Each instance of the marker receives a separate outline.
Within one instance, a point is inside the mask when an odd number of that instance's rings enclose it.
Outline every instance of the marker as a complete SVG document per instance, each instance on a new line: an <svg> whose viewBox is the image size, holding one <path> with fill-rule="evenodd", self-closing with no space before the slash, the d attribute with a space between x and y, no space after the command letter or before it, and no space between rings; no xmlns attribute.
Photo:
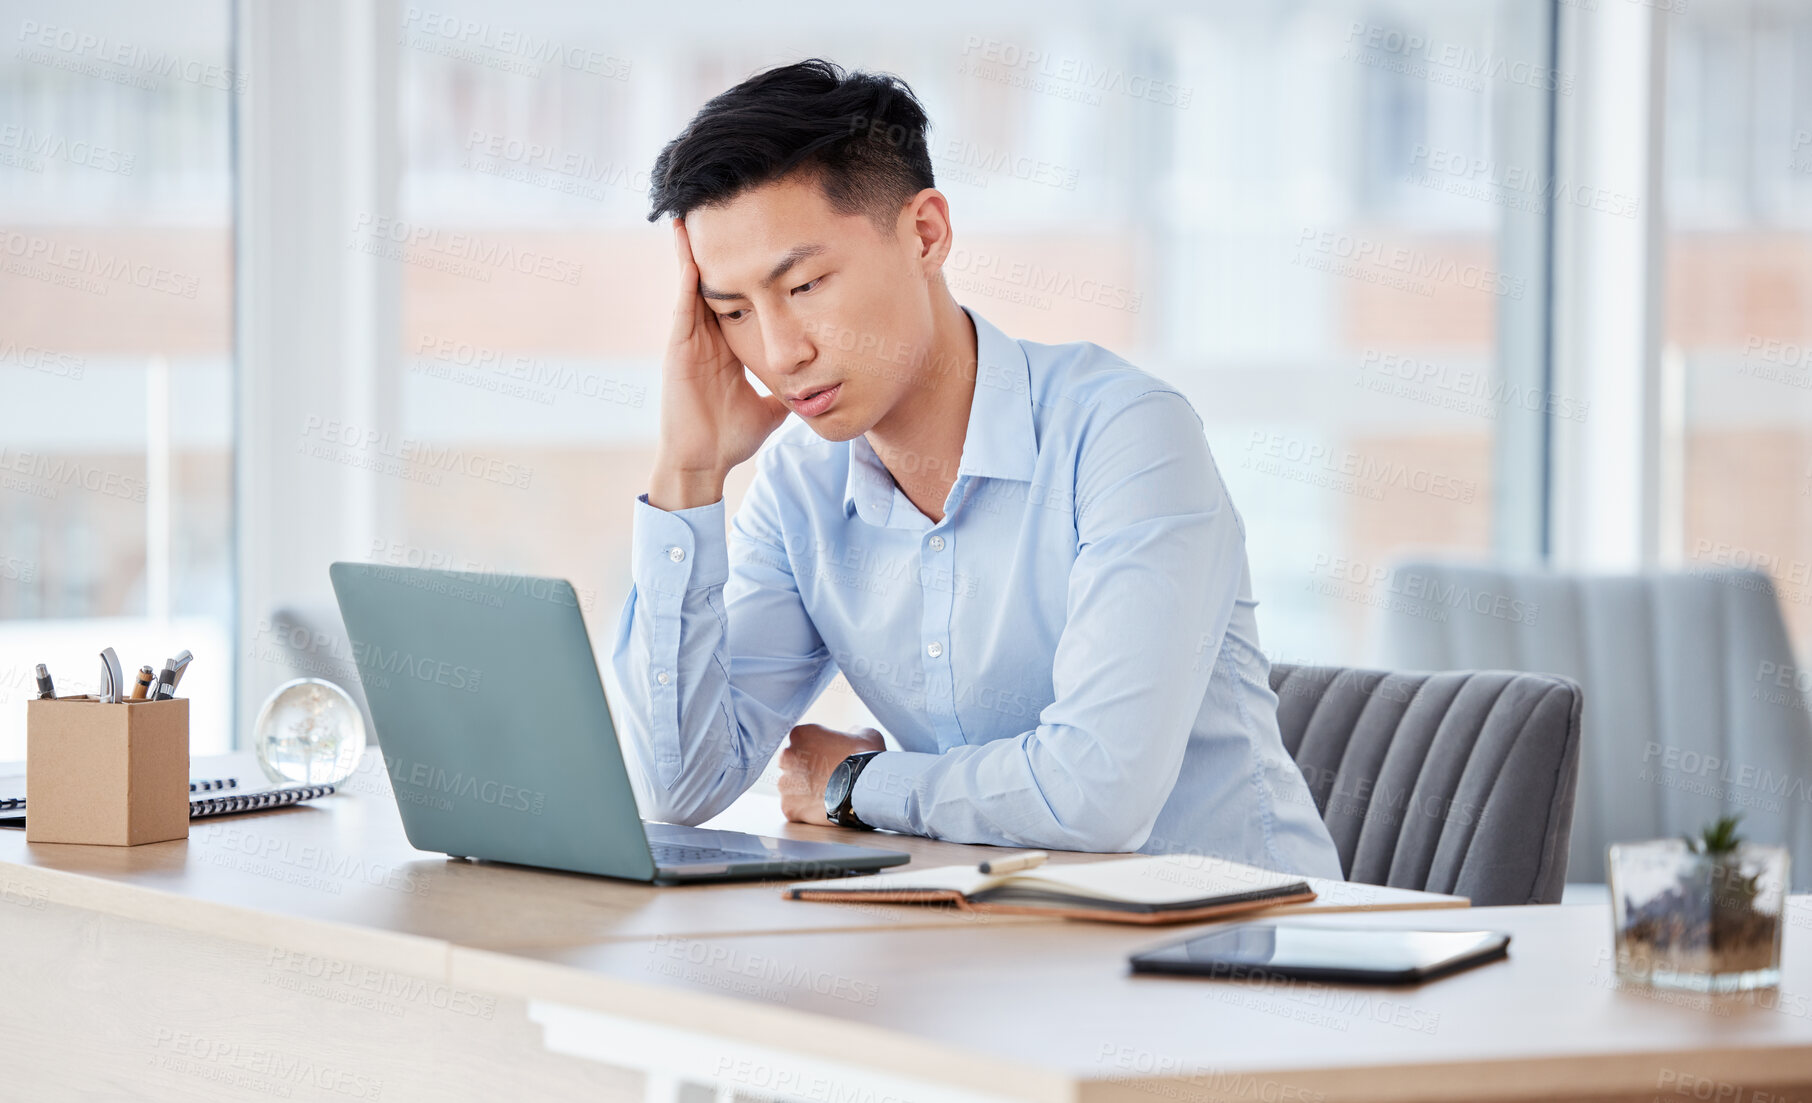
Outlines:
<svg viewBox="0 0 1812 1103"><path fill-rule="evenodd" d="M41 663L36 666L35 670L40 699L55 699L54 686L46 665Z"/></svg>
<svg viewBox="0 0 1812 1103"><path fill-rule="evenodd" d="M985 874L1004 874L1037 867L1045 862L1049 856L1047 852L1040 850L1033 850L1008 858L983 861L978 866L978 871Z"/></svg>
<svg viewBox="0 0 1812 1103"><path fill-rule="evenodd" d="M174 685L176 676L174 668L175 658L166 659L166 664L157 679L156 686L149 699L155 701L168 699L173 696Z"/></svg>
<svg viewBox="0 0 1812 1103"><path fill-rule="evenodd" d="M145 665L140 668L136 683L131 694L131 700L147 700L147 692L153 683L155 676L152 666Z"/></svg>
<svg viewBox="0 0 1812 1103"><path fill-rule="evenodd" d="M123 672L117 654L113 648L107 647L100 654L103 666L101 691L99 698L102 703L115 703L121 701L121 694L125 692Z"/></svg>

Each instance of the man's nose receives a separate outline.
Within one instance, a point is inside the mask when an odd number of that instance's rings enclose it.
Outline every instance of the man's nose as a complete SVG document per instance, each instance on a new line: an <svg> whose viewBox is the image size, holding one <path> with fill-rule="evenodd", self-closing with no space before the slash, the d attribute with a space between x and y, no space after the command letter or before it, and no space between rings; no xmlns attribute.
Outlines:
<svg viewBox="0 0 1812 1103"><path fill-rule="evenodd" d="M774 372L790 373L812 362L815 357L815 349L806 326L799 320L789 316L771 317L764 319L763 340L767 359Z"/></svg>

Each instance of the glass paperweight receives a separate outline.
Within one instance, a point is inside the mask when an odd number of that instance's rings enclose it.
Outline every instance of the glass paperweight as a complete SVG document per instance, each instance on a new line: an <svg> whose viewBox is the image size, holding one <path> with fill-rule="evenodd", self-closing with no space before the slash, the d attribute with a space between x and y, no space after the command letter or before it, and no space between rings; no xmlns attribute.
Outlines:
<svg viewBox="0 0 1812 1103"><path fill-rule="evenodd" d="M1676 838L1610 846L1608 868L1613 908L1616 972L1621 980L1658 987L1720 994L1778 986L1789 856L1785 847L1739 843L1724 851L1709 853L1691 840Z"/></svg>
<svg viewBox="0 0 1812 1103"><path fill-rule="evenodd" d="M277 784L337 784L351 775L366 747L365 721L357 705L343 689L330 681L305 677L279 685L263 704L254 727L254 742L260 764L268 778Z"/></svg>

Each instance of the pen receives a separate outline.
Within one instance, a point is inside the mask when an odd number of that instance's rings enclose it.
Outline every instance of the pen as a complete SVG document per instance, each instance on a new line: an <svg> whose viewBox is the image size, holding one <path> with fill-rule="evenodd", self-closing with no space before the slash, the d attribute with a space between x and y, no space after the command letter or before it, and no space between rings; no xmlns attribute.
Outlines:
<svg viewBox="0 0 1812 1103"><path fill-rule="evenodd" d="M122 668L115 650L111 647L106 647L100 654L103 666L101 691L99 698L102 703L115 703L121 700L121 695L125 692Z"/></svg>
<svg viewBox="0 0 1812 1103"><path fill-rule="evenodd" d="M1046 851L1034 850L1007 858L986 860L978 864L978 871L986 874L1004 874L1033 868L1045 862L1049 855Z"/></svg>
<svg viewBox="0 0 1812 1103"><path fill-rule="evenodd" d="M39 663L35 670L40 699L55 699L54 686L46 665Z"/></svg>
<svg viewBox="0 0 1812 1103"><path fill-rule="evenodd" d="M173 674L170 686L172 697L186 670L192 659L191 651L185 649L177 654L170 662Z"/></svg>
<svg viewBox="0 0 1812 1103"><path fill-rule="evenodd" d="M166 659L166 664L157 679L156 685L150 696L153 701L164 700L173 696L174 686L176 676L174 670L175 658Z"/></svg>
<svg viewBox="0 0 1812 1103"><path fill-rule="evenodd" d="M147 693L154 680L155 676L152 666L145 665L140 668L136 683L131 694L131 700L147 700Z"/></svg>

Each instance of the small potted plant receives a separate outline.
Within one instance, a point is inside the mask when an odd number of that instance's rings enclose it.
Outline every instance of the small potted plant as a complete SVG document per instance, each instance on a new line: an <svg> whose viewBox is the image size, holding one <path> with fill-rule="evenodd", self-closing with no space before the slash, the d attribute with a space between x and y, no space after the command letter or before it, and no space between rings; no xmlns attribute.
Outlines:
<svg viewBox="0 0 1812 1103"><path fill-rule="evenodd" d="M1729 816L1703 829L1700 835L1611 846L1609 853L1609 873L1614 915L1617 974L1625 980L1658 986L1719 993L1777 986L1789 857L1784 847L1749 844L1737 834L1738 816Z"/></svg>

